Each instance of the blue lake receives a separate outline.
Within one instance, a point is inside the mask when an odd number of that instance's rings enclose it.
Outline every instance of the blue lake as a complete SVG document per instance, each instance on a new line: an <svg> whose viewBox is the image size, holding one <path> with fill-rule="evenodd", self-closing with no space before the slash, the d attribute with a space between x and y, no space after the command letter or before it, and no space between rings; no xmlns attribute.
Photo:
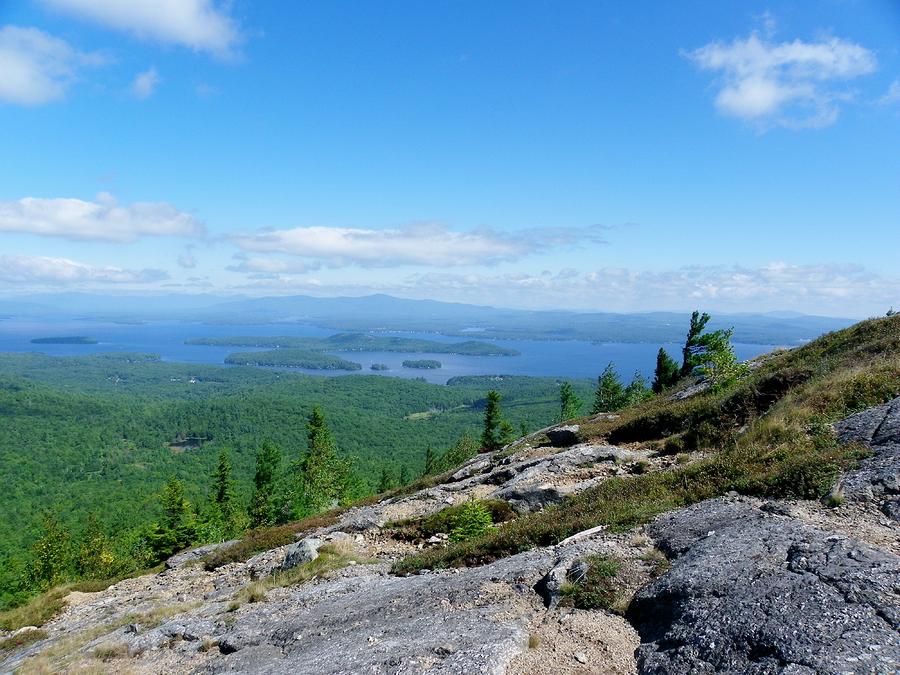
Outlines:
<svg viewBox="0 0 900 675"><path fill-rule="evenodd" d="M657 350L663 345L673 358L680 359L680 345L640 343L596 343L576 341L485 340L518 350L521 355L512 357L483 357L426 353L413 355L393 352L361 352L335 353L364 366L362 371L326 371L299 369L286 369L321 376L343 376L362 373L409 378L420 377L435 383L445 383L449 378L464 375L519 375L573 378L596 378L606 364L612 362L626 381L637 370L650 379L654 368ZM53 322L9 319L0 321L0 352L36 352L59 356L72 356L124 351L159 354L165 361L223 365L226 355L243 350L235 347L185 346L184 341L191 338L234 336L329 336L337 331L304 324L212 325L172 322L151 322L139 325L73 320ZM30 339L56 336L84 336L98 340L98 344L82 345L32 344ZM748 359L771 350L775 345L735 344L739 359ZM441 370L403 369L401 361L411 359L436 359L442 363ZM442 342L455 342L463 339L427 333L391 333L401 336L422 338ZM372 363L385 363L390 369L386 371L370 371Z"/></svg>

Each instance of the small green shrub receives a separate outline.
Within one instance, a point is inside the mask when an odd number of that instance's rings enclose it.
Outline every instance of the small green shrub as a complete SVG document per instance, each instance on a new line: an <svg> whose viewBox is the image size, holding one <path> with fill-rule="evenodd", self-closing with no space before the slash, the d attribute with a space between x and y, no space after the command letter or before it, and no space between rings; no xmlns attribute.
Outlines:
<svg viewBox="0 0 900 675"><path fill-rule="evenodd" d="M472 499L463 505L454 521L454 526L449 534L452 542L464 542L481 536L493 527L493 521L490 510L480 501Z"/></svg>

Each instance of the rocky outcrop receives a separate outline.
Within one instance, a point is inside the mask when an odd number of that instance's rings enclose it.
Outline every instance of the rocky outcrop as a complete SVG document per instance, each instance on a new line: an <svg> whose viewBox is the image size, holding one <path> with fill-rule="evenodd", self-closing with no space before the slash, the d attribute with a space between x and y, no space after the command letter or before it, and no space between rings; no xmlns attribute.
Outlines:
<svg viewBox="0 0 900 675"><path fill-rule="evenodd" d="M860 462L860 466L843 477L840 488L846 498L864 501L874 501L885 514L900 522L900 398L896 398L889 403L866 410L851 416L834 425L842 443L856 442L867 446L872 452L872 456Z"/></svg>
<svg viewBox="0 0 900 675"><path fill-rule="evenodd" d="M847 537L819 530L792 519L765 512L743 499L714 499L658 518L649 529L660 548L674 558L670 572L637 593L627 615L640 633L639 666L642 673L808 673L893 672L900 667L900 603L895 589L900 585L900 558Z"/></svg>

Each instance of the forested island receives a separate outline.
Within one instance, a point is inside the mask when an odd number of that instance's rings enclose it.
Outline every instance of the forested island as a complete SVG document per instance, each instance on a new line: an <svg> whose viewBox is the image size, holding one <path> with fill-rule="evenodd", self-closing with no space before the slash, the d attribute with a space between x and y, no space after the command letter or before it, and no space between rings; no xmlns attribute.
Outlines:
<svg viewBox="0 0 900 675"><path fill-rule="evenodd" d="M385 371L389 370L389 368L386 364L382 363L374 363L369 367L373 371Z"/></svg>
<svg viewBox="0 0 900 675"><path fill-rule="evenodd" d="M89 345L98 344L98 340L84 336L61 336L59 337L44 337L36 338L29 340L33 344L50 344L73 345Z"/></svg>
<svg viewBox="0 0 900 675"><path fill-rule="evenodd" d="M340 333L325 338L290 336L252 336L208 337L185 340L186 345L254 347L277 349L291 348L312 351L373 352L423 353L436 353L472 356L518 356L519 351L483 341L468 341L449 343L421 339L392 336L380 336L357 333Z"/></svg>
<svg viewBox="0 0 900 675"><path fill-rule="evenodd" d="M405 360L401 363L404 368L419 369L439 369L443 366L440 361L429 359L422 359L420 360Z"/></svg>
<svg viewBox="0 0 900 675"><path fill-rule="evenodd" d="M345 370L352 371L362 369L361 364L328 354L320 352L301 349L287 348L255 352L239 352L231 354L225 359L225 363L232 365L272 366L288 367L321 370Z"/></svg>

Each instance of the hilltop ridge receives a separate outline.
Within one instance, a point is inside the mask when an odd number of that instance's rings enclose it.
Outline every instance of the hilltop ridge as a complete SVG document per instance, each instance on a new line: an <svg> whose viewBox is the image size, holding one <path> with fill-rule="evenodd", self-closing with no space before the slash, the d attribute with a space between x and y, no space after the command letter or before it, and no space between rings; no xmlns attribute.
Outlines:
<svg viewBox="0 0 900 675"><path fill-rule="evenodd" d="M175 556L161 573L121 581L95 593L69 593L64 610L42 627L4 633L0 670L34 671L87 668L141 672L498 673L562 672L657 673L732 672L890 672L900 667L900 605L894 590L900 583L900 316L865 321L799 347L758 358L743 378L721 389L686 382L674 391L628 408L569 421L520 438L497 452L481 454L448 472L343 509Z"/></svg>

